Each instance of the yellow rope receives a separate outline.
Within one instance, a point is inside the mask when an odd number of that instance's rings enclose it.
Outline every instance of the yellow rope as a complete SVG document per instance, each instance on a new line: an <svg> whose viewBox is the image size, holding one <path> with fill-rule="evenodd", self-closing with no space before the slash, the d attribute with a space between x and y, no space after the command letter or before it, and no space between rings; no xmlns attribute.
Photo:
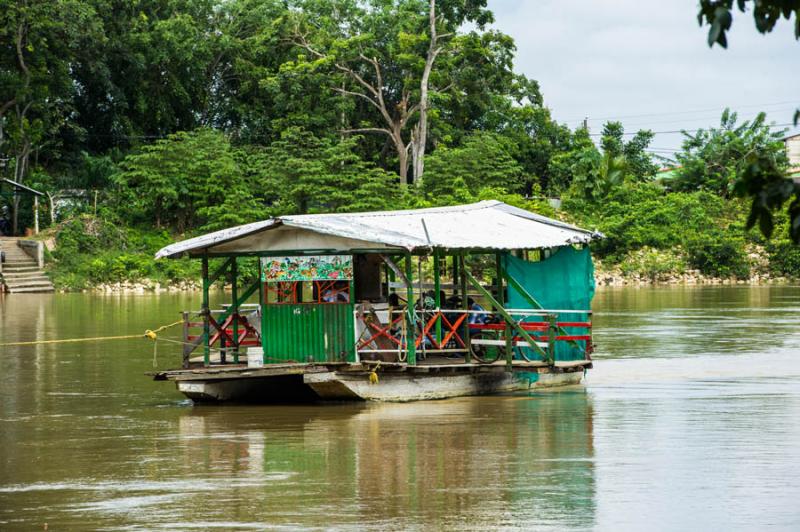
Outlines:
<svg viewBox="0 0 800 532"><path fill-rule="evenodd" d="M378 359L377 363L373 369L369 374L369 383L372 384L378 384L379 382L379 378L377 372L380 367L381 361L379 360Z"/></svg>
<svg viewBox="0 0 800 532"><path fill-rule="evenodd" d="M112 336L69 339L53 340L47 340L20 342L1 343L0 347L21 346L68 343L74 343L92 341L118 340L121 339L146 338L153 340L157 340L157 333L177 325L183 323L183 319L170 324L162 326L154 330L146 330L144 334Z"/></svg>

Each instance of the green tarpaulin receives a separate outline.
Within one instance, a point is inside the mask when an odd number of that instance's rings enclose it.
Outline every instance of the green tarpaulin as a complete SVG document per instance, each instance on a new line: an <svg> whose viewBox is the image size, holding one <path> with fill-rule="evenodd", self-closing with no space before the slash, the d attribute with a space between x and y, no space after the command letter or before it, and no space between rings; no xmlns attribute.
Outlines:
<svg viewBox="0 0 800 532"><path fill-rule="evenodd" d="M595 289L594 270L589 248L576 249L571 246L565 246L557 249L549 258L541 261L531 262L506 254L503 261L506 272L524 288L544 309L565 310L590 310ZM559 340L556 346L555 360L580 360L585 358L584 347L586 342L578 341L576 346ZM511 309L521 309L536 308L525 296L509 285L507 306ZM585 313L559 313L558 321L587 321L589 316ZM588 333L585 328L565 328L566 333L570 335L583 335ZM542 321L541 317L527 318L525 321ZM530 358L534 356L533 351L528 349L525 354Z"/></svg>

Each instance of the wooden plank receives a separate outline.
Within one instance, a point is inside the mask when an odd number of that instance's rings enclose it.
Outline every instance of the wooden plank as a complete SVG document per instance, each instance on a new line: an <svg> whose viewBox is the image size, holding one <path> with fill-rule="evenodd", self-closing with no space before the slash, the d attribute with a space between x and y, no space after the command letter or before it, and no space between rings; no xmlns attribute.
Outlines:
<svg viewBox="0 0 800 532"><path fill-rule="evenodd" d="M553 362L552 354L546 353L537 343L519 324L512 316L508 314L505 310L493 297L490 293L483 288L480 284L470 273L465 271L464 273L471 283L478 289L483 292L484 297L486 297L495 308L497 312L501 314L506 321L527 341L530 346L546 360L551 363Z"/></svg>

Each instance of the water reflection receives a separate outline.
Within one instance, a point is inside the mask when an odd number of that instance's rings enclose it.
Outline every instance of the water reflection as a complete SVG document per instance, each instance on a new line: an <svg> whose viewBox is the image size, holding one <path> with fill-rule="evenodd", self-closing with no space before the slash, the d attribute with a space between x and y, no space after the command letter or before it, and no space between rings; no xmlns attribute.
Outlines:
<svg viewBox="0 0 800 532"><path fill-rule="evenodd" d="M519 397L491 397L427 403L350 406L242 409L231 412L217 409L198 408L178 420L183 462L199 464L201 469L236 478L245 486L220 487L219 497L236 501L231 513L250 512L268 523L290 525L299 521L327 527L361 525L375 529L412 527L421 522L450 527L487 528L505 524L535 522L538 528L591 525L594 503L592 416L591 400L583 389ZM258 493L249 498L261 503L251 506L234 491L259 485ZM220 515L193 516L206 522Z"/></svg>
<svg viewBox="0 0 800 532"><path fill-rule="evenodd" d="M139 339L109 343L0 348L0 529L103 529L112 530L195 529L488 529L497 527L528 530L759 529L800 530L800 477L793 472L800 458L800 320L800 287L737 287L601 290L596 300L597 363L584 388L548 393L460 399L404 405L257 406L193 407L169 384L152 382L142 374L153 369L151 345ZM0 298L0 342L132 333L175 320L179 309L196 307L197 295L103 297L75 294ZM159 347L158 368L173 366L180 357L177 348Z"/></svg>

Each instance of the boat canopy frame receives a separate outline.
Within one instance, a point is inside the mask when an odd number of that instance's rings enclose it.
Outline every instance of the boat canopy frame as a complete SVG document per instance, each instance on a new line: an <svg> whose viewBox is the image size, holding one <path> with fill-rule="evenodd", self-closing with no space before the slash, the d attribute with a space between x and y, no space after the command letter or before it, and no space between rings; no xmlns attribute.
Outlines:
<svg viewBox="0 0 800 532"><path fill-rule="evenodd" d="M525 327L506 308L505 290L516 283L502 267L502 253L549 249L575 245L585 245L603 235L554 220L495 201L483 201L475 204L442 208L350 214L329 214L280 217L219 231L167 246L156 254L156 258L176 258L187 255L202 260L202 325L203 333L195 337L188 336L188 317L184 329L184 367L189 367L189 354L202 344L204 366L211 366L211 345L220 342L220 362L224 364L229 350L233 353L233 363L239 364L239 348L250 344L255 333L239 311L248 299L258 291L261 314L261 331L262 363L267 364L267 284L261 277L261 257L356 255L381 255L387 267L387 278L404 277L407 304L404 319L409 329L415 332L417 325L417 312L413 303L415 295L413 257L433 257L434 296L437 313L442 314L440 262L443 257L452 257L454 289L457 283L463 312L468 313L468 286L472 286L502 317L507 369L511 370L515 337L520 338L545 361L554 364L554 343L557 338L570 338L559 325L557 314L544 312L543 316L547 324L547 351L542 349L530 329ZM465 258L471 255L495 255L494 295L467 271ZM318 242L331 242L332 246L307 247L295 246L254 248L259 235L275 230L286 232L287 240ZM231 284L231 304L216 315L210 308L210 289L220 279ZM240 290L238 259L258 258L260 276L254 283ZM429 333L432 340L441 342L444 334L442 320L437 318L429 330L423 332L422 342ZM416 366L418 342L405 341L406 364ZM472 362L468 332L465 336L465 363ZM214 272L210 272L210 259L226 259ZM542 309L534 298L522 290L532 307ZM510 236L505 231L528 231L533 234ZM391 257L400 258L404 264L402 270L392 262ZM349 279L350 297L355 295L353 278ZM492 244L491 235L497 235L498 245ZM356 235L348 224L354 225L361 233ZM353 333L352 344L357 345L357 333L348 331ZM586 341L586 352L590 351L590 341ZM246 242L237 249L236 242ZM359 362L357 346L355 362ZM420 286L420 300L424 294Z"/></svg>

